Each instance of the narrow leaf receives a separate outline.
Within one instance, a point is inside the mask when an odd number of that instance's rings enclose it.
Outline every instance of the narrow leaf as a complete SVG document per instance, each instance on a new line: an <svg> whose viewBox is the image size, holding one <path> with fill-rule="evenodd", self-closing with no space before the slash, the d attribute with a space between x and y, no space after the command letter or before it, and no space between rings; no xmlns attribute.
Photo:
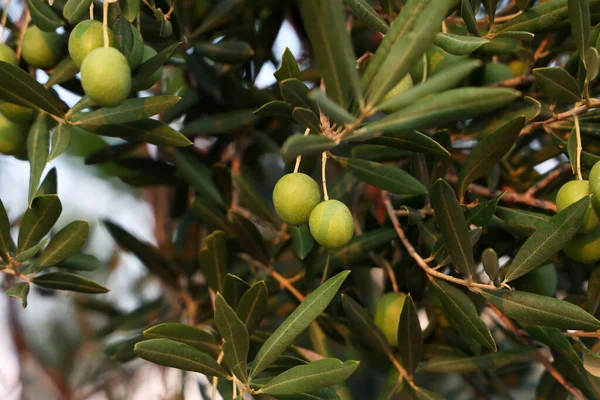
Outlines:
<svg viewBox="0 0 600 400"><path fill-rule="evenodd" d="M52 272L43 275L37 276L32 280L33 283L46 289L63 290L71 291L75 292L96 294L109 292L109 289L91 280L75 274L64 272Z"/></svg>
<svg viewBox="0 0 600 400"><path fill-rule="evenodd" d="M248 291L246 291L240 300L236 311L237 315L245 325L249 333L252 334L260 325L265 315L267 310L268 292L267 287L264 281L259 281L252 286Z"/></svg>
<svg viewBox="0 0 600 400"><path fill-rule="evenodd" d="M70 129L67 125L63 124L59 124L52 134L51 143L51 148L50 152L48 156L48 162L52 161L66 151L70 145L71 139Z"/></svg>
<svg viewBox="0 0 600 400"><path fill-rule="evenodd" d="M221 350L220 343L216 340L214 336L203 330L193 326L174 322L168 322L159 324L147 329L143 332L146 339L167 339L186 344L199 350L210 354L216 357Z"/></svg>
<svg viewBox="0 0 600 400"><path fill-rule="evenodd" d="M84 18L88 12L92 0L68 0L65 5L63 9L63 15L68 22L73 25L80 21Z"/></svg>
<svg viewBox="0 0 600 400"><path fill-rule="evenodd" d="M40 113L31 126L28 134L27 143L27 150L30 167L30 172L28 202L30 206L38 189L43 171L48 160L50 141L50 137L49 128L47 122L47 116Z"/></svg>
<svg viewBox="0 0 600 400"><path fill-rule="evenodd" d="M6 262L8 262L12 240L10 233L10 222L4 205L0 199L0 257Z"/></svg>
<svg viewBox="0 0 600 400"><path fill-rule="evenodd" d="M89 224L84 221L74 221L60 230L56 236L51 241L38 261L39 268L52 266L69 257L81 249L87 240L89 232Z"/></svg>
<svg viewBox="0 0 600 400"><path fill-rule="evenodd" d="M296 60L294 56L290 50L286 47L282 55L282 61L279 67L274 73L275 78L280 82L284 80L289 78L293 78L301 80L301 74Z"/></svg>
<svg viewBox="0 0 600 400"><path fill-rule="evenodd" d="M368 27L384 34L388 31L389 27L385 21L381 17L371 6L366 0L344 0L348 5L356 16L357 16L359 21L366 25Z"/></svg>
<svg viewBox="0 0 600 400"><path fill-rule="evenodd" d="M27 298L30 290L30 286L28 282L18 282L9 288L5 290L5 294L12 297L20 299L22 303L22 307L25 308L27 307Z"/></svg>
<svg viewBox="0 0 600 400"><path fill-rule="evenodd" d="M450 54L459 55L469 55L483 45L490 42L489 40L484 38L460 35L448 33L438 33L436 36L435 44Z"/></svg>
<svg viewBox="0 0 600 400"><path fill-rule="evenodd" d="M35 245L47 234L54 225L62 211L62 205L57 195L44 195L34 199L29 209L27 209L23 217L19 231L17 253L25 250Z"/></svg>
<svg viewBox="0 0 600 400"><path fill-rule="evenodd" d="M245 325L239 318L233 309L227 303L221 294L217 292L215 303L215 322L218 330L225 340L223 347L224 357L228 365L239 380L246 383L248 378L247 373L247 360L249 349L249 334Z"/></svg>
<svg viewBox="0 0 600 400"><path fill-rule="evenodd" d="M205 276L208 284L215 292L223 292L225 276L227 272L228 256L226 244L226 240L227 234L222 231L215 231L204 240L205 247L199 251L199 260L200 268Z"/></svg>
<svg viewBox="0 0 600 400"><path fill-rule="evenodd" d="M571 30L571 35L577 47L578 52L583 61L585 62L585 55L588 47L591 30L591 25L590 8L588 0L568 0L568 13Z"/></svg>
<svg viewBox="0 0 600 400"><path fill-rule="evenodd" d="M332 149L337 145L334 141L324 136L316 135L290 135L282 145L280 153L285 163L286 162L290 162L296 159L297 156L302 155L307 156L320 154L325 151Z"/></svg>
<svg viewBox="0 0 600 400"><path fill-rule="evenodd" d="M522 347L495 353L491 353L479 356L469 357L441 356L437 356L421 365L418 372L455 373L465 373L498 369L516 363L533 360L534 356L535 347Z"/></svg>
<svg viewBox="0 0 600 400"><path fill-rule="evenodd" d="M398 331L398 343L399 351L403 366L411 377L414 373L423 355L423 338L417 310L411 296L409 294L405 299L400 316Z"/></svg>
<svg viewBox="0 0 600 400"><path fill-rule="evenodd" d="M383 354L390 354L391 352L390 346L384 334L381 330L375 323L369 314L355 301L349 296L342 294L342 304L344 312L350 323L350 325L359 338L363 338L363 341L371 348Z"/></svg>
<svg viewBox="0 0 600 400"><path fill-rule="evenodd" d="M537 83L546 96L547 96L552 100L559 103L567 103L576 102L581 100L581 91L576 81L564 68L554 67L550 67L546 68L538 68L533 70L533 74Z"/></svg>

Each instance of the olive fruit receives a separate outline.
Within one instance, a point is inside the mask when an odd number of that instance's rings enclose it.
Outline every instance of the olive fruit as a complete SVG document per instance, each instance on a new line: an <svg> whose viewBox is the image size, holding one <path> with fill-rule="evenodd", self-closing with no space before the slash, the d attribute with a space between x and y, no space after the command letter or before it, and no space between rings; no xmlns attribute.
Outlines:
<svg viewBox="0 0 600 400"><path fill-rule="evenodd" d="M21 124L11 121L2 114L0 114L0 153L8 155L13 155L22 158L26 155L26 141L28 128L28 124Z"/></svg>
<svg viewBox="0 0 600 400"><path fill-rule="evenodd" d="M0 61L3 61L16 66L19 64L15 51L5 44L0 43Z"/></svg>
<svg viewBox="0 0 600 400"><path fill-rule="evenodd" d="M600 213L600 162L597 162L593 167L590 173L589 178L589 184L590 192L592 195L592 203L596 210L596 212Z"/></svg>
<svg viewBox="0 0 600 400"><path fill-rule="evenodd" d="M584 263L593 263L600 260L600 226L590 232L577 234L571 238L564 247L563 250L571 259Z"/></svg>
<svg viewBox="0 0 600 400"><path fill-rule="evenodd" d="M125 56L116 49L109 47L101 47L91 51L81 65L81 83L86 94L97 104L104 107L115 107L122 103L128 96L131 88L131 72Z"/></svg>
<svg viewBox="0 0 600 400"><path fill-rule="evenodd" d="M150 88L160 79L162 75L163 67L160 68L153 72L152 75L145 79L140 85L141 86L134 88L137 90L145 90ZM142 60L142 64L148 60L156 55L157 53L153 48L147 45L144 45L143 55Z"/></svg>
<svg viewBox="0 0 600 400"><path fill-rule="evenodd" d="M513 284L516 289L545 296L552 297L554 296L557 288L557 274L555 266L552 264L545 264L535 269L514 281Z"/></svg>
<svg viewBox="0 0 600 400"><path fill-rule="evenodd" d="M0 112L6 117L12 121L18 123L31 121L35 115L35 111L31 108L8 102L0 102Z"/></svg>
<svg viewBox="0 0 600 400"><path fill-rule="evenodd" d="M94 49L104 46L104 37L102 23L94 20L84 20L76 25L70 34L68 44L68 50L71 57L75 64L80 68L86 56ZM113 30L108 29L109 44L111 47L118 48L118 44L112 31Z"/></svg>
<svg viewBox="0 0 600 400"><path fill-rule="evenodd" d="M41 30L36 26L29 27L23 36L22 47L22 58L32 67L46 69L55 66L60 60L63 54L64 36L53 32L46 32Z"/></svg>
<svg viewBox="0 0 600 400"><path fill-rule="evenodd" d="M398 345L398 329L400 316L406 296L404 293L390 292L381 297L376 304L374 318L375 324L382 330L390 345L394 346L394 347Z"/></svg>
<svg viewBox="0 0 600 400"><path fill-rule="evenodd" d="M309 227L312 235L319 244L329 249L333 249L341 247L347 244L352 239L354 232L354 225L351 212L345 204L337 200L327 200L319 204L312 210L309 220Z"/></svg>
<svg viewBox="0 0 600 400"><path fill-rule="evenodd" d="M523 61L519 59L514 59L516 60L511 61L508 66L512 73L513 77L517 77L521 76L526 72L527 68L527 64Z"/></svg>
<svg viewBox="0 0 600 400"><path fill-rule="evenodd" d="M586 196L590 195L590 185L588 180L574 180L566 183L561 187L556 197L557 212L559 212ZM599 219L591 203L590 204L589 209L584 217L583 223L579 231L583 233L593 231L599 224Z"/></svg>
<svg viewBox="0 0 600 400"><path fill-rule="evenodd" d="M273 193L273 200L276 212L283 221L292 225L297 225L306 223L316 205L320 202L321 196L318 185L310 176L302 173L292 173L283 176L276 184Z"/></svg>

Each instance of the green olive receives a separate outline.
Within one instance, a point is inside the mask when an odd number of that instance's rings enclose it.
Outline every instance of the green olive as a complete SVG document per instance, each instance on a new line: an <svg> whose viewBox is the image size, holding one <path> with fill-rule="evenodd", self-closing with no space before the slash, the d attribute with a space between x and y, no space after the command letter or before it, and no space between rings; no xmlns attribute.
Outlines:
<svg viewBox="0 0 600 400"><path fill-rule="evenodd" d="M0 153L8 155L12 155L18 158L26 157L26 141L28 129L28 124L17 123L10 120L0 113Z"/></svg>
<svg viewBox="0 0 600 400"><path fill-rule="evenodd" d="M131 88L131 72L126 58L119 50L109 47L94 48L83 61L81 68L81 83L86 94L97 104L104 107L115 107L122 103L128 96Z"/></svg>
<svg viewBox="0 0 600 400"><path fill-rule="evenodd" d="M389 292L381 297L376 304L374 318L375 324L382 330L390 345L396 347L398 344L398 327L401 313L406 296L404 293Z"/></svg>
<svg viewBox="0 0 600 400"><path fill-rule="evenodd" d="M0 43L0 61L3 61L13 65L18 66L19 63L16 54L14 50L5 44Z"/></svg>
<svg viewBox="0 0 600 400"><path fill-rule="evenodd" d="M309 227L312 235L317 242L324 247L329 249L333 249L341 247L349 243L354 235L354 224L352 214L346 205L337 200L327 200L319 204L312 210L309 220Z"/></svg>
<svg viewBox="0 0 600 400"><path fill-rule="evenodd" d="M584 263L593 263L600 260L600 226L593 231L586 233L577 234L564 246L563 251L572 259Z"/></svg>
<svg viewBox="0 0 600 400"><path fill-rule="evenodd" d="M12 121L18 123L31 121L35 115L35 111L31 108L8 102L0 102L0 112L6 117Z"/></svg>
<svg viewBox="0 0 600 400"><path fill-rule="evenodd" d="M308 222L311 213L320 200L321 196L318 184L308 175L300 173L292 173L283 176L276 184L273 193L273 200L276 212L283 221L292 225L299 225Z"/></svg>
<svg viewBox="0 0 600 400"><path fill-rule="evenodd" d="M76 25L70 34L68 44L68 50L71 57L77 66L80 68L86 56L94 49L104 46L104 37L102 23L94 20L84 20ZM108 29L109 43L110 47L118 48L118 44L112 31L113 30Z"/></svg>
<svg viewBox="0 0 600 400"><path fill-rule="evenodd" d="M559 212L586 196L590 195L590 185L588 180L574 180L566 183L562 186L557 195L556 200L557 212ZM593 231L599 224L599 219L591 203L590 204L589 209L586 214L579 232L583 233Z"/></svg>
<svg viewBox="0 0 600 400"><path fill-rule="evenodd" d="M590 193L592 194L592 202L595 209L597 213L600 213L600 162L597 162L593 167L590 173L589 178Z"/></svg>
<svg viewBox="0 0 600 400"><path fill-rule="evenodd" d="M29 27L23 36L22 47L22 57L30 67L46 69L54 66L59 62L63 55L64 40L64 36L53 32L46 32L41 30L36 26Z"/></svg>

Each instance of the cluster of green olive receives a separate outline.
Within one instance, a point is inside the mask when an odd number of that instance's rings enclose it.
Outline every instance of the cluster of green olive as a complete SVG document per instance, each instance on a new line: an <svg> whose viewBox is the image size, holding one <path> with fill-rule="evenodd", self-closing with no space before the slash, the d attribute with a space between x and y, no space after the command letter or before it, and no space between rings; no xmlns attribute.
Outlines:
<svg viewBox="0 0 600 400"><path fill-rule="evenodd" d="M576 180L568 182L562 186L557 195L556 204L558 213L582 198L591 194L592 196L589 210L585 214L583 223L578 233L567 243L563 249L566 254L574 260L586 263L592 263L600 260L600 162L595 164L590 173L589 180Z"/></svg>
<svg viewBox="0 0 600 400"><path fill-rule="evenodd" d="M290 173L282 177L277 183L273 192L273 200L276 212L283 221L291 225L300 225L308 222L310 231L313 237L319 244L328 249L340 248L350 242L354 233L354 225L352 215L347 206L338 200L329 200L321 201L321 194L318 184L308 175L301 173Z"/></svg>

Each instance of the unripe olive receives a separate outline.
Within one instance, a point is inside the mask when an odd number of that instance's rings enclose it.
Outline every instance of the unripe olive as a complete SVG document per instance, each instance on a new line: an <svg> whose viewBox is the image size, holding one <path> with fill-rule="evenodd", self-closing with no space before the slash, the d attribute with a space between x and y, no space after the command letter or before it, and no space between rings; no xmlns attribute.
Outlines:
<svg viewBox="0 0 600 400"><path fill-rule="evenodd" d="M0 43L0 61L3 61L13 65L18 66L19 63L16 54L14 50L5 44Z"/></svg>
<svg viewBox="0 0 600 400"><path fill-rule="evenodd" d="M85 20L78 23L70 34L68 44L68 51L75 64L80 68L86 56L94 49L104 46L104 37L102 23L94 20ZM118 44L112 31L113 30L108 29L109 43L110 47L118 48Z"/></svg>
<svg viewBox="0 0 600 400"><path fill-rule="evenodd" d="M600 260L600 226L590 232L577 234L566 244L563 250L571 259L584 263L593 263Z"/></svg>
<svg viewBox="0 0 600 400"><path fill-rule="evenodd" d="M600 213L600 162L597 162L593 167L590 173L589 178L590 193L592 194L592 203L597 213Z"/></svg>
<svg viewBox="0 0 600 400"><path fill-rule="evenodd" d="M390 292L381 297L376 304L374 318L375 324L382 330L390 345L394 346L394 347L398 345L398 327L401 313L406 296L404 293Z"/></svg>
<svg viewBox="0 0 600 400"><path fill-rule="evenodd" d="M317 242L324 247L329 249L333 249L341 247L349 243L354 234L354 225L352 215L347 206L338 200L329 200L320 203L313 209L309 219L309 227L312 235Z"/></svg>
<svg viewBox="0 0 600 400"><path fill-rule="evenodd" d="M545 264L535 269L514 281L514 286L516 289L545 296L552 297L554 296L557 288L557 274L555 266L552 264Z"/></svg>
<svg viewBox="0 0 600 400"><path fill-rule="evenodd" d="M306 223L309 219L311 212L320 201L321 196L318 184L308 175L301 173L292 173L283 176L276 184L273 193L273 200L276 212L283 221L291 225L298 225Z"/></svg>
<svg viewBox="0 0 600 400"><path fill-rule="evenodd" d="M36 26L32 26L24 33L22 44L22 58L32 67L45 69L53 67L59 62L63 54L64 36L53 32L46 32L41 30Z"/></svg>
<svg viewBox="0 0 600 400"><path fill-rule="evenodd" d="M513 77L518 77L522 75L526 72L527 68L527 64L523 61L518 59L514 59L516 60L511 61L509 65L509 69L511 70Z"/></svg>
<svg viewBox="0 0 600 400"><path fill-rule="evenodd" d="M28 124L21 124L13 122L0 113L0 153L8 155L13 155L22 158L26 153L26 141L28 128Z"/></svg>
<svg viewBox="0 0 600 400"><path fill-rule="evenodd" d="M556 200L557 212L559 212L586 196L590 195L590 185L588 180L574 180L566 183L562 186L557 195ZM590 204L589 209L586 213L581 227L580 228L579 232L583 233L593 231L599 224L599 219L591 203Z"/></svg>
<svg viewBox="0 0 600 400"><path fill-rule="evenodd" d="M0 112L6 117L12 121L19 123L31 121L35 115L35 111L31 108L22 106L14 103L6 102L0 102Z"/></svg>
<svg viewBox="0 0 600 400"><path fill-rule="evenodd" d="M145 90L150 88L160 79L162 75L163 68L162 66L158 69L139 86L134 89L138 90ZM147 45L144 45L143 55L142 60L142 64L148 60L156 55L157 53L153 48Z"/></svg>
<svg viewBox="0 0 600 400"><path fill-rule="evenodd" d="M81 67L81 83L86 94L97 104L104 107L115 107L122 103L128 96L131 88L131 72L126 58L119 50L109 47L101 47L91 51L85 59Z"/></svg>

